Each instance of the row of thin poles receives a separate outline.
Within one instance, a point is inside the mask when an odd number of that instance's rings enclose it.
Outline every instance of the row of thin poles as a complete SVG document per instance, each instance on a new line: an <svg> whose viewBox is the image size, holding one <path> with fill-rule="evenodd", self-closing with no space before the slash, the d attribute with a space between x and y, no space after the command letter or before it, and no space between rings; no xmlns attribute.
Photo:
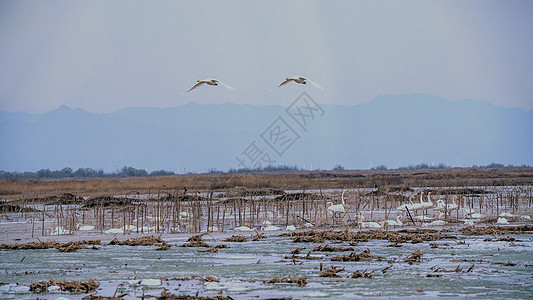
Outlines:
<svg viewBox="0 0 533 300"><path fill-rule="evenodd" d="M221 200L213 197L213 191L208 192L206 197L197 197L187 201L178 201L178 193L171 194L158 192L151 200L142 200L139 194L127 196L134 201L127 205L125 200L123 206L110 206L99 205L83 210L79 204L69 205L37 205L33 203L21 203L20 217L32 221L32 237L36 232L42 235L71 233L85 225L93 225L95 231L103 232L111 228L122 228L124 233L166 233L189 232L193 233L216 230L223 231L241 226L260 227L266 220L278 226L313 224L315 228L327 226L338 226L353 227L357 225L359 211L363 212L368 220L378 220L390 218L394 214L398 215L397 207L406 202L405 198L388 194L382 195L371 193L372 189L351 190L345 197L347 213L336 217L327 212L327 202L340 203L340 191L335 191L328 196L322 192L304 193L294 201L288 193L278 200L274 200L275 195L258 196L251 193L247 196ZM453 200L462 208L445 216L450 221L465 217L458 211L467 209L477 211L487 216L497 216L502 212L509 212L515 215L530 211L533 204L533 187L504 187L490 186L481 188L487 193L460 195L454 195L452 188L439 188L440 192L432 194L434 204L439 198L449 205ZM415 191L415 201L419 201L419 192ZM4 217L9 218L4 211Z"/></svg>

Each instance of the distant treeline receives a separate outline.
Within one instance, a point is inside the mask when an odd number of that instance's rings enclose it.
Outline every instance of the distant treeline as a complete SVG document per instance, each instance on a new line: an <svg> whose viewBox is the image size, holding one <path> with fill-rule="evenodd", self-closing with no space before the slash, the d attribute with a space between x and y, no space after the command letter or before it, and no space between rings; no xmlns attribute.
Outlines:
<svg viewBox="0 0 533 300"><path fill-rule="evenodd" d="M452 166L448 166L443 163L441 163L437 165L424 163L422 163L415 165L410 165L397 168L401 170L406 170L431 169L442 169L453 168ZM472 168L497 168L514 167L516 166L510 165L505 166L504 164L496 163L492 163L484 166L473 165ZM375 170L388 170L388 168L384 165L378 165L380 166L373 167L370 169ZM522 165L521 167L527 167L526 165Z"/></svg>
<svg viewBox="0 0 533 300"><path fill-rule="evenodd" d="M108 173L100 169L96 170L89 168L80 168L75 171L71 168L67 167L60 170L54 170L44 169L34 172L16 172L0 171L0 180L11 179L29 179L33 178L48 179L71 178L96 178L119 177L136 177L159 176L165 176L176 175L173 171L160 170L149 172L145 170L126 166L114 172ZM227 172L211 169L206 173L249 173L272 172L282 172L305 171L305 169L287 165L274 166L270 165L265 167L231 169ZM417 170L418 169L440 169L453 168L442 163L437 165L432 165L425 163L421 163L416 165L410 165L406 167L401 167L397 169ZM492 163L485 166L472 165L473 168L496 168L515 167L512 165L505 166L499 163ZM389 170L384 164L370 168L373 170ZM344 171L345 169L341 165L337 164L331 171ZM318 169L314 171L324 171ZM521 167L527 167L525 164Z"/></svg>
<svg viewBox="0 0 533 300"><path fill-rule="evenodd" d="M96 170L89 168L80 168L75 171L71 168L67 167L60 170L54 170L44 169L34 172L14 172L0 171L0 179L7 179L18 178L22 179L39 178L48 179L71 178L95 178L118 177L134 177L157 176L177 175L173 172L163 170L153 171L149 173L145 170L125 166L121 169L115 172L107 173L100 169Z"/></svg>

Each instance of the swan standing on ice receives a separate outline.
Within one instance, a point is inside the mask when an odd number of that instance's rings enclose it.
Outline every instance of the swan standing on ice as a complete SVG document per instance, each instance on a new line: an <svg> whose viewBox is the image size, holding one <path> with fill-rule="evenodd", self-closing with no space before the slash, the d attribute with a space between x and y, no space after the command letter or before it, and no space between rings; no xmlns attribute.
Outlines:
<svg viewBox="0 0 533 300"><path fill-rule="evenodd" d="M427 197L428 201L427 202L423 202L422 199L422 197L420 198L421 204L420 206L422 210L426 210L432 208L433 208L433 203L430 198L431 192L428 192L428 196Z"/></svg>
<svg viewBox="0 0 533 300"><path fill-rule="evenodd" d="M383 221L388 225L386 226L402 226L403 224L401 220L401 216L397 216L396 220L387 220Z"/></svg>
<svg viewBox="0 0 533 300"><path fill-rule="evenodd" d="M331 202L327 202L327 210L333 213L333 214L342 213L346 213L345 206L344 194L346 190L343 190L341 197L342 204L333 205L333 203Z"/></svg>
<svg viewBox="0 0 533 300"><path fill-rule="evenodd" d="M218 86L218 83L222 84L225 87L232 90L236 90L234 88L216 79L205 79L203 80L197 80L197 82L195 85L185 92L186 93L200 86L205 84L213 86Z"/></svg>
<svg viewBox="0 0 533 300"><path fill-rule="evenodd" d="M408 207L409 211L416 211L425 209L426 205L424 204L427 202L423 202L423 190L420 195L420 203L413 203ZM408 206L406 205L405 205L406 207ZM405 210L407 209L402 209ZM401 205L400 207L402 207Z"/></svg>
<svg viewBox="0 0 533 300"><path fill-rule="evenodd" d="M407 204L403 204L398 207L397 210L404 211L408 211L406 210L413 211L414 211L414 204L412 202L412 197L413 199L412 195L409 200L411 202Z"/></svg>
<svg viewBox="0 0 533 300"><path fill-rule="evenodd" d="M308 82L312 84L314 86L320 89L324 89L321 86L305 77L299 76L296 76L292 77L288 77L284 79L286 80L282 82L278 87L278 88L292 81L299 84L305 84Z"/></svg>

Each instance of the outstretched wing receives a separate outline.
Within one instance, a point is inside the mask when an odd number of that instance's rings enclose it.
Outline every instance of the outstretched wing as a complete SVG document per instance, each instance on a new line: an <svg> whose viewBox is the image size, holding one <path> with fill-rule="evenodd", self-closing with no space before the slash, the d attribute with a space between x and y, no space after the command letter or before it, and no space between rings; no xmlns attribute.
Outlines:
<svg viewBox="0 0 533 300"><path fill-rule="evenodd" d="M286 78L286 80L279 85L278 88L290 82L291 81L295 80L291 78Z"/></svg>
<svg viewBox="0 0 533 300"><path fill-rule="evenodd" d="M310 79L306 78L306 81L310 82L311 84L317 88L321 89L325 89L324 88L315 82L311 81Z"/></svg>
<svg viewBox="0 0 533 300"><path fill-rule="evenodd" d="M221 81L217 80L217 82L221 84L225 87L231 90L235 90L236 89L226 84Z"/></svg>
<svg viewBox="0 0 533 300"><path fill-rule="evenodd" d="M186 93L196 88L205 83L204 81L201 81L199 82L192 87L188 90L184 93Z"/></svg>

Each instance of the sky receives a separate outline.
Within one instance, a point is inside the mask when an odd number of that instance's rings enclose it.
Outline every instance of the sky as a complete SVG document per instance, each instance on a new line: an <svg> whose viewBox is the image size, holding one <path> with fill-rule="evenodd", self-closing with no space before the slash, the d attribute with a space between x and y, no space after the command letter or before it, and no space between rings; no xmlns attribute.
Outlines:
<svg viewBox="0 0 533 300"><path fill-rule="evenodd" d="M448 100L471 99L486 100L498 106L533 110L533 0L406 1L86 1L22 1L0 1L0 110L40 113L65 105L93 112L111 112L128 107L169 107L194 102L207 104L228 102L256 105L286 105L304 89L320 103L350 105L365 103L381 95L418 93L434 95ZM302 75L320 84L325 90L293 84L276 89L284 77ZM198 79L216 78L234 87L234 91L221 87L204 87L184 94Z"/></svg>

